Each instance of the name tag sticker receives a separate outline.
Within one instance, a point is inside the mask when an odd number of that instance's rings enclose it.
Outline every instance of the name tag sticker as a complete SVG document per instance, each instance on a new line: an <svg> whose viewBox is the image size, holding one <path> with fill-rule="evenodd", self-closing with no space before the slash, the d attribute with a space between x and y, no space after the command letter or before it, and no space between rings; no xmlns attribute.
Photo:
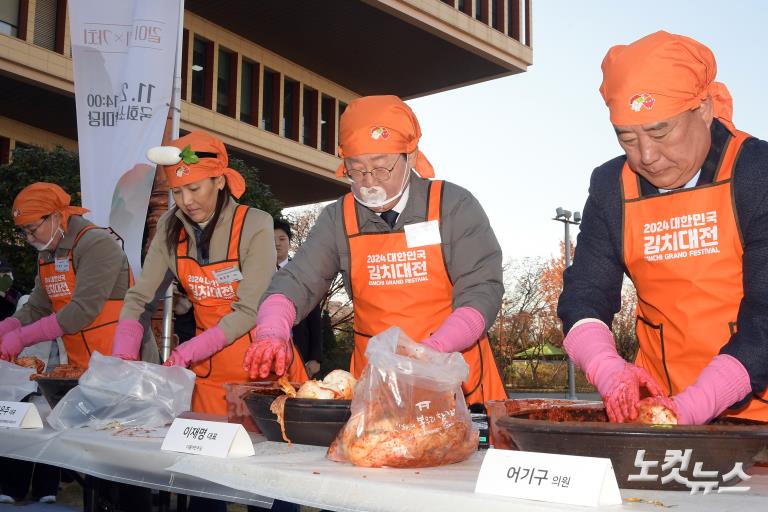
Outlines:
<svg viewBox="0 0 768 512"><path fill-rule="evenodd" d="M54 258L55 270L57 272L62 272L62 273L70 271L70 266L69 257L63 258Z"/></svg>
<svg viewBox="0 0 768 512"><path fill-rule="evenodd" d="M21 402L0 401L0 427L30 429L43 428L43 424L38 411L35 405L31 403Z"/></svg>
<svg viewBox="0 0 768 512"><path fill-rule="evenodd" d="M617 482L610 459L602 458L495 449L489 449L486 454L481 467L475 489L476 493L491 494L547 502L587 506L620 505L622 501Z"/></svg>
<svg viewBox="0 0 768 512"><path fill-rule="evenodd" d="M214 271L213 272L214 276L219 284L224 284L241 281L244 278L238 267L234 266Z"/></svg>
<svg viewBox="0 0 768 512"><path fill-rule="evenodd" d="M217 422L182 418L176 418L169 429L161 447L162 451L170 451L211 456L221 458L234 458L251 456L255 454L251 439L241 424Z"/></svg>
<svg viewBox="0 0 768 512"><path fill-rule="evenodd" d="M441 244L441 237L439 227L439 222L436 220L413 224L405 225L404 228L408 248L412 248L430 245Z"/></svg>

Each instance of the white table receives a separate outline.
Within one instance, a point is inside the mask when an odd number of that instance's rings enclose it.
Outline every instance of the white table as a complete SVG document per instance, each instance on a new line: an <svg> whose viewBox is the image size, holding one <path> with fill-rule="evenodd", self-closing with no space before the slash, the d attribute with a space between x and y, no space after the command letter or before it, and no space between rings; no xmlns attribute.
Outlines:
<svg viewBox="0 0 768 512"><path fill-rule="evenodd" d="M174 464L186 455L169 452L164 452L160 449L165 429L147 433L136 431L97 431L85 428L56 432L46 424L45 428L36 430L0 428L0 456L46 464L72 470L106 480L177 493L271 508L273 499L252 493L234 489L192 476L169 472L166 468Z"/></svg>
<svg viewBox="0 0 768 512"><path fill-rule="evenodd" d="M484 452L478 452L470 459L462 463L434 468L412 469L367 469L330 461L325 458L326 448L269 442L255 444L256 455L245 459L227 460L189 456L180 458L169 469L175 473L196 476L227 486L305 505L340 511L360 510L382 512L423 512L431 510L448 511L561 511L582 509L578 507L499 497L473 493ZM747 494L724 494L694 495L681 491L659 491L621 490L622 498L641 498L649 501L658 500L675 511L710 512L766 510L768 506L768 468L762 467L747 471L753 477L742 485L752 486ZM649 502L626 502L623 506L602 507L598 510L617 510L658 511L662 509Z"/></svg>
<svg viewBox="0 0 768 512"><path fill-rule="evenodd" d="M0 456L39 462L74 470L103 479L178 493L269 507L273 498L331 510L347 511L360 510L383 512L424 512L430 510L450 511L459 510L491 512L498 511L568 511L576 507L476 494L474 488L484 452L479 452L463 463L435 468L413 469L367 469L330 461L325 458L325 448L302 445L267 442L260 436L252 436L256 456L240 459L226 459L162 452L160 448L165 429L116 431L99 431L80 429L57 432L47 427L40 430L0 429ZM621 490L622 497L661 501L665 505L674 507L674 512L712 512L765 510L768 505L768 467L749 469L752 478L744 484L752 487L748 493L732 495L691 495L686 492ZM662 511L651 503L626 503L622 506L604 507L600 510Z"/></svg>

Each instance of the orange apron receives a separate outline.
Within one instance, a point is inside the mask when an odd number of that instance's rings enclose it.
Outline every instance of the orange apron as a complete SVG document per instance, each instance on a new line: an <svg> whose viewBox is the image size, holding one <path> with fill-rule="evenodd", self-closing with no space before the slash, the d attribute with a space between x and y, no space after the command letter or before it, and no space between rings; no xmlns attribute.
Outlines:
<svg viewBox="0 0 768 512"><path fill-rule="evenodd" d="M350 272L352 295L354 306L354 331L355 341L350 368L352 374L358 379L367 363L365 352L369 338L393 326L399 327L412 339L419 342L429 337L452 312L452 285L445 266L441 244L409 248L404 231L385 233L360 233L355 200L351 193L345 196L343 204L345 229L350 251ZM461 353L470 368L468 379L462 385L467 404L507 399L506 393L495 363L487 337L483 337ZM426 216L428 221L441 221L442 181L431 181Z"/></svg>
<svg viewBox="0 0 768 512"><path fill-rule="evenodd" d="M743 249L737 218L733 206L732 173L740 147L750 135L740 132L730 138L712 184L641 198L639 177L625 164L622 173L624 220L623 240L625 264L638 292L637 323L636 330L639 342L636 364L648 370L671 396L691 385L736 330L736 321L740 302L743 297L742 268ZM768 421L768 404L757 398L737 412L725 412L729 416ZM763 392L761 399L768 399L768 392Z"/></svg>
<svg viewBox="0 0 768 512"><path fill-rule="evenodd" d="M97 351L104 355L112 355L112 344L120 313L124 303L123 299L107 299L100 313L89 325L78 332L70 334L64 334L62 338L67 354L69 364L84 368L88 367L89 360L93 351ZM83 228L76 236L72 248L65 258L54 257L54 261L46 263L40 257L38 262L40 282L51 302L54 314L58 312L71 302L76 286L76 270L73 263L72 253L82 236L91 229L108 229L91 225ZM129 289L133 284L133 277L129 269Z"/></svg>
<svg viewBox="0 0 768 512"><path fill-rule="evenodd" d="M232 312L232 303L236 301L240 269L239 250L241 234L248 207L240 204L234 214L226 260L201 265L189 252L189 246L186 232L182 230L177 248L176 265L178 278L193 306L197 334L216 326L223 317ZM192 399L192 411L224 415L227 411L223 384L248 382L248 376L243 367L243 361L251 340L250 331L206 360L193 364L190 369L195 372L197 378ZM303 382L308 378L300 359L294 347L294 360L288 370L289 379L296 382Z"/></svg>

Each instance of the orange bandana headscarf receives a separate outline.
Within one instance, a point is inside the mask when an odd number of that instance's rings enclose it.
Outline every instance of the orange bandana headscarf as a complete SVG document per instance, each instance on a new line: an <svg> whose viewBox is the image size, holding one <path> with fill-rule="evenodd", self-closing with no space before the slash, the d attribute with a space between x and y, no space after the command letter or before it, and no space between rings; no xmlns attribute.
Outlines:
<svg viewBox="0 0 768 512"><path fill-rule="evenodd" d="M19 226L31 223L54 213L59 213L61 217L61 227L66 230L68 218L72 215L82 215L90 211L84 208L70 205L71 196L64 191L59 185L43 182L37 182L26 187L17 195L13 203L12 214L15 225Z"/></svg>
<svg viewBox="0 0 768 512"><path fill-rule="evenodd" d="M417 149L421 133L419 123L410 107L397 97L389 95L387 96L369 96L356 99L349 103L340 120L338 154L340 158L349 157L365 154L410 153ZM422 152L419 151L414 166L419 175L424 178L434 178L434 169ZM336 176L343 177L345 170L343 163L337 168Z"/></svg>
<svg viewBox="0 0 768 512"><path fill-rule="evenodd" d="M183 152L188 145L198 158L196 162L187 162L183 159L176 164L164 166L169 187L173 188L199 181L203 179L224 176L231 193L236 198L241 197L246 187L244 178L236 171L228 167L228 157L226 149L222 141L203 131L194 131L169 143Z"/></svg>
<svg viewBox="0 0 768 512"><path fill-rule="evenodd" d="M691 38L660 31L627 45L616 45L608 51L602 63L603 79L600 91L610 111L610 120L615 125L633 125L651 123L668 119L684 111L697 108L708 95L712 97L714 114L732 133L736 130L732 122L732 99L725 85L714 81L717 70L715 58L709 48Z"/></svg>

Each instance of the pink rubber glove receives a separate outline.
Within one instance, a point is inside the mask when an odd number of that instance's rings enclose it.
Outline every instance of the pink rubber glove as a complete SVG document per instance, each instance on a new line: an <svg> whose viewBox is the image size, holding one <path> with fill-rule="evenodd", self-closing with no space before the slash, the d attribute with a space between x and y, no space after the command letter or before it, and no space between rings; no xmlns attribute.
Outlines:
<svg viewBox="0 0 768 512"><path fill-rule="evenodd" d="M118 357L124 360L137 361L139 357L144 328L139 321L125 318L119 321L114 335L112 349L112 356Z"/></svg>
<svg viewBox="0 0 768 512"><path fill-rule="evenodd" d="M207 359L224 348L228 344L223 330L218 325L206 330L199 335L179 345L165 362L163 366L180 366L187 367L194 363Z"/></svg>
<svg viewBox="0 0 768 512"><path fill-rule="evenodd" d="M664 396L664 391L652 376L644 369L628 363L617 353L613 336L605 324L596 321L583 323L572 328L564 340L563 347L575 363L585 371L588 381L595 386L603 399L609 419L615 422L634 421L638 415L637 406L640 400L640 388L644 387L651 396Z"/></svg>
<svg viewBox="0 0 768 512"><path fill-rule="evenodd" d="M1 321L0 322L0 338L7 333L19 328L23 326L17 318L11 316Z"/></svg>
<svg viewBox="0 0 768 512"><path fill-rule="evenodd" d="M289 365L293 356L292 345L290 340L292 327L296 317L296 310L294 304L283 294L273 294L263 301L257 313L256 326L251 332L253 340L246 353L244 361L244 369L249 373L249 379L266 378L273 368L276 375L282 376Z"/></svg>
<svg viewBox="0 0 768 512"><path fill-rule="evenodd" d="M439 352L459 352L469 347L481 337L485 328L485 321L481 313L472 307L460 307L453 311L433 334L421 343Z"/></svg>
<svg viewBox="0 0 768 512"><path fill-rule="evenodd" d="M654 397L646 399L645 401L663 405L672 410L678 418L678 424L695 425L705 424L719 415L729 407L749 395L752 391L749 376L743 365L735 358L729 355L722 354L717 356L704 368L695 382L678 394L670 398L664 397Z"/></svg>
<svg viewBox="0 0 768 512"><path fill-rule="evenodd" d="M0 357L5 360L10 360L18 356L24 348L43 341L54 340L58 337L64 334L58 322L54 313L28 325L16 329L2 336L2 345L0 348Z"/></svg>

